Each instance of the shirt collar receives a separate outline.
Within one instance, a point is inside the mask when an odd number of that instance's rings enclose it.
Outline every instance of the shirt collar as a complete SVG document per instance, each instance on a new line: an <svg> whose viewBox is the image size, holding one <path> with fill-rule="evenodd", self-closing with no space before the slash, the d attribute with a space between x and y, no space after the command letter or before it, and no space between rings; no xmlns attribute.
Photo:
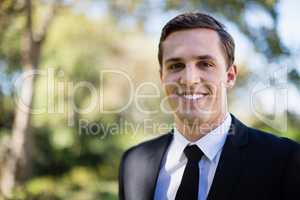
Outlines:
<svg viewBox="0 0 300 200"><path fill-rule="evenodd" d="M171 145L170 150L171 152L172 150L172 156L173 162L178 162L182 159L183 155L184 148L188 145L196 144L202 151L207 158L211 161L213 161L217 154L222 148L225 142L231 123L231 117L229 113L228 112L223 122L216 128L210 132L205 135L205 136L194 142L192 142L188 141L174 126L174 132L173 145Z"/></svg>

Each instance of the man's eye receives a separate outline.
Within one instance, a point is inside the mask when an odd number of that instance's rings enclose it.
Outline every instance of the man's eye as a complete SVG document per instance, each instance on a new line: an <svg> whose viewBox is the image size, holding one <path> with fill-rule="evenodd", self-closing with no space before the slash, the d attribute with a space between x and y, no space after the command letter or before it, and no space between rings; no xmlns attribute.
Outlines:
<svg viewBox="0 0 300 200"><path fill-rule="evenodd" d="M176 63L169 65L168 69L171 70L178 70L184 68L185 65L182 63Z"/></svg>
<svg viewBox="0 0 300 200"><path fill-rule="evenodd" d="M211 63L206 61L200 61L199 63L198 61L198 66L203 67L211 67L215 66Z"/></svg>

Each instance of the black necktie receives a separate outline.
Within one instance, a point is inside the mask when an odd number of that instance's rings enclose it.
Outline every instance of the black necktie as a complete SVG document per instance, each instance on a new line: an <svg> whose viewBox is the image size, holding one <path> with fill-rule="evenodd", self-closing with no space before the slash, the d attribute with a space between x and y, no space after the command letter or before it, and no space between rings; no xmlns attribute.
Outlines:
<svg viewBox="0 0 300 200"><path fill-rule="evenodd" d="M187 164L185 168L181 183L180 184L178 191L177 191L175 200L197 200L198 198L199 175L199 166L198 164L203 154L203 152L199 149L197 145L190 145L192 146L187 146L184 151L184 153L186 156L188 160Z"/></svg>

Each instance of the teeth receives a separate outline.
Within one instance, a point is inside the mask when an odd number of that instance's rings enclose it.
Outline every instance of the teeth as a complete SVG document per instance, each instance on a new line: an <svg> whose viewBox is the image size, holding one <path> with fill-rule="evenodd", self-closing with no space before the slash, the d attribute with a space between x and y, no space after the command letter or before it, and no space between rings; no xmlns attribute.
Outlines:
<svg viewBox="0 0 300 200"><path fill-rule="evenodd" d="M204 95L200 94L196 94L192 95L184 95L183 94L184 98L191 100L194 100L199 99L204 97Z"/></svg>

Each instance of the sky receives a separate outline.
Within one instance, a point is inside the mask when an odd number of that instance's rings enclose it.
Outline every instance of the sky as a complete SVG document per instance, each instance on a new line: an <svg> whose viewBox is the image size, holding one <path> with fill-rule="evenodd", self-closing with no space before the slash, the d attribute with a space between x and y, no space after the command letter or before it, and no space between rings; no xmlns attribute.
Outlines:
<svg viewBox="0 0 300 200"><path fill-rule="evenodd" d="M300 28L299 24L300 14L299 9L300 11L300 1L296 0L281 0L278 9L280 14L279 23L279 32L281 37L285 44L291 48L292 49L297 49L299 54L300 46Z"/></svg>

